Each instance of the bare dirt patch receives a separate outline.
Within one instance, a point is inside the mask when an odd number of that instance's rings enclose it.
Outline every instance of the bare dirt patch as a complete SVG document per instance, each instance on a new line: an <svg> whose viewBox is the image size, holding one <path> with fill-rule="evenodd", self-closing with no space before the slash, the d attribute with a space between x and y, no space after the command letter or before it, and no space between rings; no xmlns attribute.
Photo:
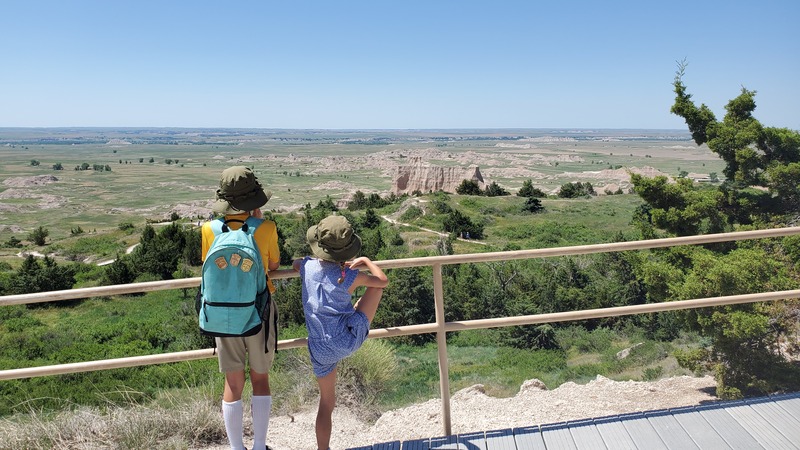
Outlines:
<svg viewBox="0 0 800 450"><path fill-rule="evenodd" d="M52 175L38 175L40 176L16 177L7 179L3 181L3 184L10 187L19 187L23 188L26 187L46 185L58 181L58 178Z"/></svg>
<svg viewBox="0 0 800 450"><path fill-rule="evenodd" d="M476 385L459 391L451 397L452 434L546 424L627 413L696 405L717 400L713 394L716 384L712 376L698 377L681 376L650 382L627 381L618 382L598 375L595 380L583 385L568 382L553 390L545 390L539 380L526 381L516 396L508 398L498 398L487 396L482 385ZM334 412L331 448L341 449L397 440L409 440L443 435L441 399L433 399L426 402L386 412L373 424L367 423L359 411L339 406ZM314 425L316 410L312 408L297 414L272 417L269 428L268 443L274 448L293 450L315 448ZM203 448L207 450L224 450L225 444Z"/></svg>

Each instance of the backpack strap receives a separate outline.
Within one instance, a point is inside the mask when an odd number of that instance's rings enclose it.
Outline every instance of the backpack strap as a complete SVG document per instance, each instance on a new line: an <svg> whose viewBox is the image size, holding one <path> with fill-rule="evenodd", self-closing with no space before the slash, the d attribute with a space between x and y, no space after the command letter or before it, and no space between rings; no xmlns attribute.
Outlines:
<svg viewBox="0 0 800 450"><path fill-rule="evenodd" d="M250 233L254 235L257 229L265 220L257 218L250 216L244 221L242 228L245 231ZM227 221L229 222L237 220L235 219Z"/></svg>
<svg viewBox="0 0 800 450"><path fill-rule="evenodd" d="M220 234L231 230L228 226L229 223L241 223L242 225L240 229L245 232L254 235L256 230L264 221L264 219L260 219L250 216L246 220L236 219L230 219L226 220L222 217L212 221L210 225L214 236L216 236Z"/></svg>
<svg viewBox="0 0 800 450"><path fill-rule="evenodd" d="M224 232L227 232L228 228L227 229L226 223L223 216L223 218L216 219L210 222L210 227L215 237Z"/></svg>

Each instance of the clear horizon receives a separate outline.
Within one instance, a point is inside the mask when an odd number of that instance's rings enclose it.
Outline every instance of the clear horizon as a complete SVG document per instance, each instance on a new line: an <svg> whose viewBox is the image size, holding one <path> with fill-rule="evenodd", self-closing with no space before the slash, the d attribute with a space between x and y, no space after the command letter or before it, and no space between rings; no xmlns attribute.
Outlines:
<svg viewBox="0 0 800 450"><path fill-rule="evenodd" d="M689 62L683 80L696 103L705 104L722 120L725 105L745 88L757 91L755 117L766 126L800 129L800 86L795 79L800 70L800 39L795 22L800 13L800 2L781 0L759 3L680 0L668 3L568 1L549 4L519 1L494 2L460 1L386 3L359 1L337 3L310 1L301 5L245 1L225 6L214 2L122 2L33 0L6 4L0 85L5 86L0 122L2 128L215 128L316 130L618 129L686 130L684 121L669 112L674 96L671 86L679 60Z"/></svg>

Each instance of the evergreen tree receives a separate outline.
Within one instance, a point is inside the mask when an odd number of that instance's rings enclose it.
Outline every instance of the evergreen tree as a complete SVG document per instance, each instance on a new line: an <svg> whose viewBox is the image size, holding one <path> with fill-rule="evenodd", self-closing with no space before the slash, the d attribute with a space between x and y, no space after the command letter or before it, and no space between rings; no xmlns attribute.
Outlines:
<svg viewBox="0 0 800 450"><path fill-rule="evenodd" d="M31 255L29 255L15 274L10 277L6 289L9 294L21 294L71 289L75 282L75 267L71 265L63 265L59 266L53 259L46 256L39 262ZM66 304L65 302L57 302L59 303Z"/></svg>
<svg viewBox="0 0 800 450"><path fill-rule="evenodd" d="M361 221L361 225L363 228L374 229L380 226L383 220L377 215L373 209L368 208L363 216Z"/></svg>
<svg viewBox="0 0 800 450"><path fill-rule="evenodd" d="M489 197L502 196L506 196L510 195L510 192L503 188L494 181L485 187L484 194Z"/></svg>
<svg viewBox="0 0 800 450"><path fill-rule="evenodd" d="M414 267L415 268L395 269L386 274L391 281L385 290L373 323L373 327L379 328L435 322L435 306L430 269ZM424 334L401 337L394 339L419 344L433 340L433 334Z"/></svg>
<svg viewBox="0 0 800 450"><path fill-rule="evenodd" d="M517 191L517 196L524 197L532 197L543 198L547 195L540 189L533 186L531 178L524 181L522 186L518 192Z"/></svg>
<svg viewBox="0 0 800 450"><path fill-rule="evenodd" d="M358 190L353 194L353 197L348 204L348 210L359 210L363 208L366 204L366 196L362 191Z"/></svg>
<svg viewBox="0 0 800 450"><path fill-rule="evenodd" d="M765 187L773 201L754 205L750 203L729 205L738 208L744 207L753 210L768 208L763 212L776 214L800 210L800 185L796 182L800 174L800 133L791 129L766 127L753 117L756 92L742 88L740 95L732 100L725 106L726 114L722 121L718 121L712 111L703 103L699 108L695 105L682 80L686 66L686 62L680 62L673 84L676 97L670 112L684 118L695 142L699 145L707 144L709 149L720 156L726 163L723 173L727 184L733 185L734 189L745 189L751 186Z"/></svg>
<svg viewBox="0 0 800 450"><path fill-rule="evenodd" d="M464 214L457 210L452 210L445 219L443 223L444 230L450 233L454 233L459 236L468 233L472 239L481 239L483 236L483 225L474 223Z"/></svg>
<svg viewBox="0 0 800 450"><path fill-rule="evenodd" d="M477 183L473 180L464 179L461 183L456 189L456 193L460 195L483 195L483 191L482 191Z"/></svg>
<svg viewBox="0 0 800 450"><path fill-rule="evenodd" d="M121 255L117 254L116 260L110 264L106 266L105 273L105 277L108 283L112 285L125 284L131 283L135 281L137 275L132 268L128 258L126 258Z"/></svg>
<svg viewBox="0 0 800 450"><path fill-rule="evenodd" d="M539 199L534 197L528 197L524 206L523 204L522 210L526 212L537 213L543 211L544 207Z"/></svg>
<svg viewBox="0 0 800 450"><path fill-rule="evenodd" d="M42 226L40 226L34 230L29 234L28 239L38 246L42 246L45 245L47 236L49 235L49 231Z"/></svg>

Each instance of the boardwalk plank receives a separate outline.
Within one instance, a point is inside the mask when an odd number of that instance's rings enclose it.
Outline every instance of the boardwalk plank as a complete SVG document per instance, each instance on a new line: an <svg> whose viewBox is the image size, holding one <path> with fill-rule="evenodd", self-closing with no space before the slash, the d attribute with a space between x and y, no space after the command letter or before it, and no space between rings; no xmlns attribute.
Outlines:
<svg viewBox="0 0 800 450"><path fill-rule="evenodd" d="M463 445L462 449L463 448L467 450L488 450L485 436L485 432L474 432L476 433L459 434L458 439L458 443Z"/></svg>
<svg viewBox="0 0 800 450"><path fill-rule="evenodd" d="M600 434L606 447L610 449L619 450L637 450L636 445L618 416L596 419L595 418L594 422L599 434Z"/></svg>
<svg viewBox="0 0 800 450"><path fill-rule="evenodd" d="M459 446L457 436L451 435L452 436L447 436L431 438L430 442L430 446L431 450L464 450L463 447Z"/></svg>
<svg viewBox="0 0 800 450"><path fill-rule="evenodd" d="M770 423L784 436L791 442L800 443L800 414L796 415L787 414L787 410L781 406L790 398L782 396L765 399L759 399L751 400L747 402L759 414Z"/></svg>
<svg viewBox="0 0 800 450"><path fill-rule="evenodd" d="M726 411L744 428L765 448L777 450L790 450L798 448L782 434L768 421L762 416L750 405L743 401L741 404L726 408Z"/></svg>
<svg viewBox="0 0 800 450"><path fill-rule="evenodd" d="M577 447L570 432L569 426L565 423L549 425L544 425L540 427L545 444L548 449L568 449L577 450Z"/></svg>
<svg viewBox="0 0 800 450"><path fill-rule="evenodd" d="M730 449L732 448L705 419L699 411L694 407L687 407L683 408L677 408L670 410L676 420L688 434L696 445L703 449Z"/></svg>
<svg viewBox="0 0 800 450"><path fill-rule="evenodd" d="M645 416L641 413L633 413L619 416L624 426L637 448L652 450L668 450L656 431Z"/></svg>
<svg viewBox="0 0 800 450"><path fill-rule="evenodd" d="M430 439L416 439L418 440L404 441L402 444L402 450L430 450Z"/></svg>
<svg viewBox="0 0 800 450"><path fill-rule="evenodd" d="M488 450L516 450L516 446L512 429L505 429L504 430L490 431L486 431L486 444Z"/></svg>
<svg viewBox="0 0 800 450"><path fill-rule="evenodd" d="M796 394L787 395L786 398L782 398L780 402L780 407L786 411L793 417L800 417L800 393L794 393Z"/></svg>
<svg viewBox="0 0 800 450"><path fill-rule="evenodd" d="M567 423L574 442L577 448L582 449L602 449L606 448L605 443L593 420L587 419L588 420L575 421L571 421Z"/></svg>
<svg viewBox="0 0 800 450"><path fill-rule="evenodd" d="M700 448L672 414L668 411L646 412L645 416L668 449L688 450Z"/></svg>
<svg viewBox="0 0 800 450"><path fill-rule="evenodd" d="M529 427L514 428L513 432L517 450L547 450L539 426L533 426Z"/></svg>
<svg viewBox="0 0 800 450"><path fill-rule="evenodd" d="M730 403L725 405L714 405L707 407L698 407L697 410L711 426L727 443L731 448L736 449L748 450L763 449L764 447L723 408L730 407Z"/></svg>

